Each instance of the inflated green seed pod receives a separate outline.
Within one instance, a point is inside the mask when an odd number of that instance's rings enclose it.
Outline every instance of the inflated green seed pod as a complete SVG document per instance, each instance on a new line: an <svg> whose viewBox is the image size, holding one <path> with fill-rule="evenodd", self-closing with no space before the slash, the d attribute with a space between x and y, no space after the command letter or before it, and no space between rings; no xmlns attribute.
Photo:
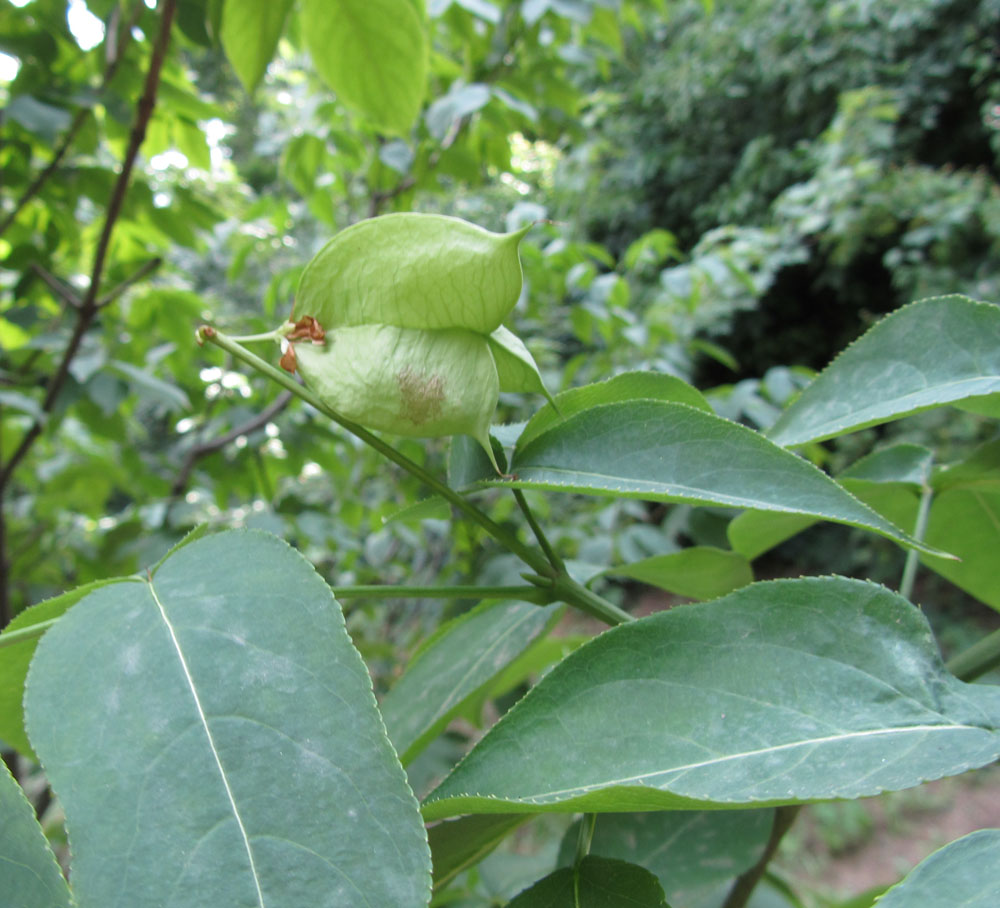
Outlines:
<svg viewBox="0 0 1000 908"><path fill-rule="evenodd" d="M362 221L340 232L317 254L304 271L297 290L293 320L306 315L314 316L327 331L337 327L378 323L418 329L465 328L488 336L498 328L516 304L523 282L517 247L530 226L511 234L496 234L457 218L415 213L396 213Z"/></svg>
<svg viewBox="0 0 1000 908"><path fill-rule="evenodd" d="M294 360L307 385L342 415L368 428L404 435L427 437L466 434L476 438L493 459L488 430L500 389L547 393L534 362L523 343L501 324L516 304L523 283L517 247L526 230L498 235L456 218L416 214L391 214L358 223L335 236L306 267L300 280L292 321L307 326L291 337L311 339L296 344ZM320 344L312 321L326 333Z"/></svg>
<svg viewBox="0 0 1000 908"><path fill-rule="evenodd" d="M419 437L468 433L488 449L490 420L496 406L499 390L497 371L486 337L464 329L425 331L386 325L366 325L337 328L326 333L326 346L297 345L297 365L307 385L346 418L372 429Z"/></svg>

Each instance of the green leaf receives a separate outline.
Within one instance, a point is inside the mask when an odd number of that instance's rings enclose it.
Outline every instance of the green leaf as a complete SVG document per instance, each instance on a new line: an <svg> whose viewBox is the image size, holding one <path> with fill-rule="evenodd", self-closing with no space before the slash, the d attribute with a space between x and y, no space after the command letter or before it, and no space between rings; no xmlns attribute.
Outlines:
<svg viewBox="0 0 1000 908"><path fill-rule="evenodd" d="M274 54L293 0L225 0L222 14L221 43L239 78L248 92L253 92L262 78Z"/></svg>
<svg viewBox="0 0 1000 908"><path fill-rule="evenodd" d="M403 763L408 763L433 738L476 692L490 681L537 638L548 632L565 610L559 607L541 607L530 603L486 602L446 624L427 640L412 660L406 671L382 702L381 709L389 736Z"/></svg>
<svg viewBox="0 0 1000 908"><path fill-rule="evenodd" d="M747 510L733 519L727 526L727 538L733 550L751 561L818 522L811 516L770 511Z"/></svg>
<svg viewBox="0 0 1000 908"><path fill-rule="evenodd" d="M0 738L8 745L30 759L36 759L25 732L22 704L26 675L40 637L36 637L0 648ZM73 605L92 592L119 580L102 580L78 588L30 607L19 613L0 633L0 640L5 635L47 622L60 617Z"/></svg>
<svg viewBox="0 0 1000 908"><path fill-rule="evenodd" d="M830 438L938 406L1000 391L1000 307L953 294L912 303L887 316L841 353L784 412L767 434L778 445L790 447Z"/></svg>
<svg viewBox="0 0 1000 908"><path fill-rule="evenodd" d="M505 327L501 326L490 335L489 344L496 364L501 391L512 392L538 393L543 395L552 403L553 399L543 382L536 363L524 343Z"/></svg>
<svg viewBox="0 0 1000 908"><path fill-rule="evenodd" d="M517 896L508 903L508 908L668 908L662 888L654 875L642 867L622 861L588 855L577 866L557 870Z"/></svg>
<svg viewBox="0 0 1000 908"><path fill-rule="evenodd" d="M604 573L611 576L626 577L693 599L708 600L725 594L753 582L753 574L747 559L739 553L707 546L693 546L674 553L652 557L625 565L608 569Z"/></svg>
<svg viewBox="0 0 1000 908"><path fill-rule="evenodd" d="M25 413L34 420L44 425L48 418L48 414L43 411L37 401L27 395L16 391L0 391L0 406L13 409Z"/></svg>
<svg viewBox="0 0 1000 908"><path fill-rule="evenodd" d="M343 617L327 586L304 559L277 538L253 531L232 531L191 541L166 559L149 582L122 583L93 592L69 611L39 644L30 670L25 702L29 735L66 813L72 853L73 888L80 905L176 906L353 904L426 905L430 866L425 834L416 805L377 712L368 672L346 633Z"/></svg>
<svg viewBox="0 0 1000 908"><path fill-rule="evenodd" d="M144 399L161 405L172 412L190 409L190 403L185 392L173 384L162 380L148 372L132 364L117 360L111 360L108 366L125 377L133 389L137 393Z"/></svg>
<svg viewBox="0 0 1000 908"><path fill-rule="evenodd" d="M1000 754L1000 688L964 684L945 672L924 615L900 596L874 584L838 577L757 583L710 603L682 606L610 629L560 663L500 720L423 804L427 820L471 812L628 811L743 805L766 806L833 798L853 798L904 787L990 763Z"/></svg>
<svg viewBox="0 0 1000 908"><path fill-rule="evenodd" d="M687 404L711 414L712 408L702 394L690 385L680 379L670 375L648 372L628 372L604 381L565 391L556 396L555 406L544 407L534 414L523 431L518 441L518 446L523 448L536 438L575 414L602 404L648 399Z"/></svg>
<svg viewBox="0 0 1000 908"><path fill-rule="evenodd" d="M391 325L402 328L433 330L461 328L488 336L497 330L516 304L523 281L517 247L530 226L512 234L496 234L454 217L400 212L362 221L338 233L309 263L301 277L296 296L293 320L312 315L325 330L356 325Z"/></svg>
<svg viewBox="0 0 1000 908"><path fill-rule="evenodd" d="M948 550L962 560L950 560L921 555L923 563L981 601L1000 611L1000 571L997 566L1000 559L1000 489L970 487L946 489L932 499L925 538L931 545L948 544Z"/></svg>
<svg viewBox="0 0 1000 908"><path fill-rule="evenodd" d="M898 483L908 483L920 488L927 484L930 477L934 459L934 452L924 446L907 443L900 443L871 453L859 459L838 475L838 479L855 479L873 482Z"/></svg>
<svg viewBox="0 0 1000 908"><path fill-rule="evenodd" d="M317 71L342 102L365 115L381 131L396 134L406 133L416 119L424 99L428 57L428 41L425 23L413 0L339 0L335 5L323 0L303 0L301 7L301 32Z"/></svg>
<svg viewBox="0 0 1000 908"><path fill-rule="evenodd" d="M428 838L432 856L434 889L442 888L464 869L479 861L493 850L512 831L531 817L526 814L508 814L504 815L475 815L438 823L428 829Z"/></svg>
<svg viewBox="0 0 1000 908"><path fill-rule="evenodd" d="M887 891L876 903L879 908L994 908L1000 896L1000 829L983 829L965 836L937 851L924 860L898 884Z"/></svg>
<svg viewBox="0 0 1000 908"><path fill-rule="evenodd" d="M4 818L0 826L0 889L5 905L16 908L70 908L71 902L69 891L55 858L36 819L34 810L4 762L0 759L0 817Z"/></svg>
<svg viewBox="0 0 1000 908"><path fill-rule="evenodd" d="M669 901L680 905L687 905L698 902L712 890L756 864L763 852L771 831L774 812L768 809L729 811L664 811L628 814L603 814L597 818L590 853L643 866L657 876ZM579 828L578 820L566 831L560 851L560 863L571 864Z"/></svg>
<svg viewBox="0 0 1000 908"><path fill-rule="evenodd" d="M750 429L686 405L652 400L641 400L594 407L570 417L516 450L510 469L517 479L503 484L570 492L716 505L800 514L861 527L885 535L904 545L927 550L921 544L874 512L810 463L778 447Z"/></svg>

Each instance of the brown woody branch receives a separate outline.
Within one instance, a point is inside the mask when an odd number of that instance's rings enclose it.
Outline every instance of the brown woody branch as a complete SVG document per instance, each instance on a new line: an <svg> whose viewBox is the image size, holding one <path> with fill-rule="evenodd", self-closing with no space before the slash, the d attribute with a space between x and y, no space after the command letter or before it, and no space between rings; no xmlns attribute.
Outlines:
<svg viewBox="0 0 1000 908"><path fill-rule="evenodd" d="M292 397L291 391L283 391L272 403L253 418L218 437L198 443L188 451L184 462L171 488L171 497L176 498L182 494L198 461L207 456L220 450L240 437L249 434L266 425L287 406Z"/></svg>

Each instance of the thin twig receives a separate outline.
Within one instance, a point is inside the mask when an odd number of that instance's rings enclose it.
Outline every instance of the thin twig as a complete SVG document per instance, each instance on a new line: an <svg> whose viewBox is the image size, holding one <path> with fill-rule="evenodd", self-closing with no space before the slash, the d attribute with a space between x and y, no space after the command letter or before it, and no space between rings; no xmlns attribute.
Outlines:
<svg viewBox="0 0 1000 908"><path fill-rule="evenodd" d="M159 256L145 263L134 273L119 284L112 290L105 294L97 300L96 304L99 309L103 308L116 300L131 286L140 281L159 268L163 261Z"/></svg>
<svg viewBox="0 0 1000 908"><path fill-rule="evenodd" d="M285 390L274 401L253 418L220 436L196 444L188 451L184 462L171 488L171 496L176 498L184 491L194 468L199 460L222 449L240 437L249 434L266 425L286 407L292 397L292 392Z"/></svg>
<svg viewBox="0 0 1000 908"><path fill-rule="evenodd" d="M62 301L74 309L79 309L81 305L81 300L74 290L68 285L63 282L38 263L31 263L31 269L53 292Z"/></svg>
<svg viewBox="0 0 1000 908"><path fill-rule="evenodd" d="M801 809L801 805L787 805L776 808L771 832L763 853L757 863L737 878L721 908L745 908L754 890L766 871L784 836L788 832Z"/></svg>
<svg viewBox="0 0 1000 908"><path fill-rule="evenodd" d="M522 513L550 563L557 572L566 573L565 565L548 540L530 508L521 489L517 488L512 488L513 495Z"/></svg>

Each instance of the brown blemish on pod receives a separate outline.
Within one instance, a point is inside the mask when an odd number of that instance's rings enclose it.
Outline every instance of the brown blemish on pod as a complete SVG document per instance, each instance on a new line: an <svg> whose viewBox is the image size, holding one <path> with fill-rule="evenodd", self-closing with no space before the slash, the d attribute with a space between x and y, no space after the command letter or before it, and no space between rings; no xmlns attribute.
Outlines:
<svg viewBox="0 0 1000 908"><path fill-rule="evenodd" d="M437 419L441 414L445 397L442 376L421 374L408 366L396 374L397 381L402 399L401 416L417 426Z"/></svg>

